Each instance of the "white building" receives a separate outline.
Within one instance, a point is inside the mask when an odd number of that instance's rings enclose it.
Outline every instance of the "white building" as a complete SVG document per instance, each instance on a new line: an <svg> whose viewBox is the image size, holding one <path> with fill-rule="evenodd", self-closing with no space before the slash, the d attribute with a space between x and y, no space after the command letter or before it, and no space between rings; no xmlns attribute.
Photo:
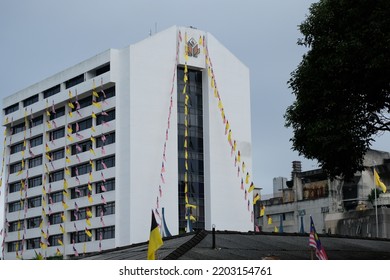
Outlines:
<svg viewBox="0 0 390 280"><path fill-rule="evenodd" d="M193 28L172 27L124 49L110 49L3 99L3 117L6 130L3 168L5 184L3 251L2 259L33 258L36 252L48 257L58 254L68 256L118 247L148 240L153 209L164 235L175 235L190 229L211 229L214 224L219 230L253 231L251 134L249 70L210 34Z"/></svg>

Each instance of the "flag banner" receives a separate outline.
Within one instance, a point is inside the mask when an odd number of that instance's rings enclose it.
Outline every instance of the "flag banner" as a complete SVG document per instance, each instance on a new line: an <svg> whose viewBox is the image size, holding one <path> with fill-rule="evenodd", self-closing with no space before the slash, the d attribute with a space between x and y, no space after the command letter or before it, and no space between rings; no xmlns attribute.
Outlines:
<svg viewBox="0 0 390 280"><path fill-rule="evenodd" d="M148 247L147 259L150 260L155 260L156 258L156 252L163 244L159 228L154 215L154 211L152 210L151 230L150 233Z"/></svg>
<svg viewBox="0 0 390 280"><path fill-rule="evenodd" d="M382 189L383 193L386 193L387 189L386 185L382 182L380 178L378 173L376 171L374 167L374 177L375 185L378 187Z"/></svg>
<svg viewBox="0 0 390 280"><path fill-rule="evenodd" d="M318 259L321 260L328 260L328 258L324 248L321 243L316 231L312 217L310 215L310 223L311 221L310 229L309 242L309 246L314 248L315 249L315 253Z"/></svg>

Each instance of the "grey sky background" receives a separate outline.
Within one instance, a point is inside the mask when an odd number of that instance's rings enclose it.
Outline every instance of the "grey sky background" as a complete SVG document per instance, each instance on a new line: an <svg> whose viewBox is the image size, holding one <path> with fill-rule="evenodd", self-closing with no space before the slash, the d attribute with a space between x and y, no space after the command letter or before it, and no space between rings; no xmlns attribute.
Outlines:
<svg viewBox="0 0 390 280"><path fill-rule="evenodd" d="M0 0L0 99L78 63L110 48L121 48L139 41L149 36L149 32L161 31L174 25L183 26L192 26L211 33L245 64L250 68L251 77L253 172L255 185L263 188L263 194L272 193L272 179L277 176L290 177L292 160L302 160L304 170L316 168L316 163L304 159L291 149L290 139L293 133L284 126L283 114L294 98L287 86L290 74L297 66L306 50L295 43L300 36L297 26L305 19L310 4L317 1L305 0L243 0L239 1L213 0L182 1L176 0L159 1L145 0L112 0L108 1L98 0L33 0ZM374 148L388 150L385 137L381 137Z"/></svg>

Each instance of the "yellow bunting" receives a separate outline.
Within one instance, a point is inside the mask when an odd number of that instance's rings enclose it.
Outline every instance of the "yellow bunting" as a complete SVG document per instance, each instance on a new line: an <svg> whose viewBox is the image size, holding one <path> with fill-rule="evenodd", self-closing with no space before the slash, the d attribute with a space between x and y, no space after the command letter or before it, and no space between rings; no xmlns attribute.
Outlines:
<svg viewBox="0 0 390 280"><path fill-rule="evenodd" d="M246 175L245 183L248 184L249 182L250 176L248 171Z"/></svg>
<svg viewBox="0 0 390 280"><path fill-rule="evenodd" d="M40 241L40 248L43 249L47 249L47 244L43 243L45 242Z"/></svg>
<svg viewBox="0 0 390 280"><path fill-rule="evenodd" d="M47 143L45 145L46 152L50 152L50 149Z"/></svg>
<svg viewBox="0 0 390 280"><path fill-rule="evenodd" d="M64 222L67 220L65 215L63 214L65 213L61 213L61 218L63 223ZM63 203L64 205L64 202ZM66 206L66 203L65 204Z"/></svg>
<svg viewBox="0 0 390 280"><path fill-rule="evenodd" d="M88 236L89 237L91 238L92 236L92 234L86 227L85 232Z"/></svg>
<svg viewBox="0 0 390 280"><path fill-rule="evenodd" d="M68 184L66 179L64 179L63 182L63 186L65 190L68 188Z"/></svg>
<svg viewBox="0 0 390 280"><path fill-rule="evenodd" d="M273 222L271 216L268 216L268 225L272 224Z"/></svg>
<svg viewBox="0 0 390 280"><path fill-rule="evenodd" d="M68 140L72 142L74 139L71 135L68 134L67 137Z"/></svg>
<svg viewBox="0 0 390 280"><path fill-rule="evenodd" d="M89 161L89 162L91 166L92 169L94 169L94 164L92 160Z"/></svg>
<svg viewBox="0 0 390 280"><path fill-rule="evenodd" d="M86 220L86 224L89 226L91 226L91 222L89 218L87 216Z"/></svg>
<svg viewBox="0 0 390 280"><path fill-rule="evenodd" d="M92 114L92 118L96 119L96 115L93 111Z"/></svg>
<svg viewBox="0 0 390 280"><path fill-rule="evenodd" d="M188 73L188 69L187 64L185 64L184 69L184 73Z"/></svg>
<svg viewBox="0 0 390 280"><path fill-rule="evenodd" d="M96 132L94 125L93 127L92 125L91 130L92 132Z"/></svg>
<svg viewBox="0 0 390 280"><path fill-rule="evenodd" d="M86 214L88 218L92 218L93 214L92 216L92 213L89 208L87 208L86 213Z"/></svg>
<svg viewBox="0 0 390 280"><path fill-rule="evenodd" d="M70 124L69 126L68 124L67 128L68 134L72 134L73 132L73 130Z"/></svg>
<svg viewBox="0 0 390 280"><path fill-rule="evenodd" d="M58 244L62 246L64 245L61 239L58 239Z"/></svg>
<svg viewBox="0 0 390 280"><path fill-rule="evenodd" d="M99 98L99 94L95 91L92 92L95 97Z"/></svg>
<svg viewBox="0 0 390 280"><path fill-rule="evenodd" d="M65 167L65 173L70 176L71 174L71 173L68 167Z"/></svg>
<svg viewBox="0 0 390 280"><path fill-rule="evenodd" d="M69 101L68 104L68 106L72 109L74 109L75 108L73 103Z"/></svg>
<svg viewBox="0 0 390 280"><path fill-rule="evenodd" d="M88 187L89 191L93 192L92 191L92 186L90 182L88 182Z"/></svg>
<svg viewBox="0 0 390 280"><path fill-rule="evenodd" d="M49 110L46 110L46 114L49 118L51 115Z"/></svg>
<svg viewBox="0 0 390 280"><path fill-rule="evenodd" d="M90 154L91 153L96 156L96 154L94 150L94 149L91 148L90 150Z"/></svg>
<svg viewBox="0 0 390 280"><path fill-rule="evenodd" d="M185 208L186 207L187 208L191 208L195 209L198 207L196 205L190 204L186 204Z"/></svg>
<svg viewBox="0 0 390 280"><path fill-rule="evenodd" d="M68 111L70 112L68 113L70 117L73 117L73 115L72 111Z"/></svg>
<svg viewBox="0 0 390 280"><path fill-rule="evenodd" d="M101 104L99 102L93 101L92 105L93 104L96 108L101 108Z"/></svg>
<svg viewBox="0 0 390 280"><path fill-rule="evenodd" d="M40 227L42 230L43 224L43 219L42 218L39 225L39 229Z"/></svg>
<svg viewBox="0 0 390 280"><path fill-rule="evenodd" d="M260 217L264 216L265 214L265 206L263 205L260 210Z"/></svg>
<svg viewBox="0 0 390 280"><path fill-rule="evenodd" d="M91 136L90 139L95 145L96 141L95 138Z"/></svg>
<svg viewBox="0 0 390 280"><path fill-rule="evenodd" d="M63 234L65 233L65 230L63 226L61 225L60 224L60 229Z"/></svg>
<svg viewBox="0 0 390 280"><path fill-rule="evenodd" d="M47 128L50 129L52 128L50 121L47 121L46 124L47 124Z"/></svg>
<svg viewBox="0 0 390 280"><path fill-rule="evenodd" d="M70 90L69 89L69 94L68 92L69 98L72 98L72 94Z"/></svg>
<svg viewBox="0 0 390 280"><path fill-rule="evenodd" d="M69 163L67 164L71 163L71 161L67 155L66 158L66 163Z"/></svg>
<svg viewBox="0 0 390 280"><path fill-rule="evenodd" d="M66 154L70 155L71 154L71 150L69 146L66 146Z"/></svg>
<svg viewBox="0 0 390 280"><path fill-rule="evenodd" d="M64 210L68 209L69 207L64 200L63 202L62 200L62 205ZM66 219L66 218L63 213L61 216L61 218L63 218L63 221L66 221L64 219Z"/></svg>
<svg viewBox="0 0 390 280"><path fill-rule="evenodd" d="M92 182L93 180L92 172L90 172L89 175L89 181Z"/></svg>
<svg viewBox="0 0 390 280"><path fill-rule="evenodd" d="M256 195L253 199L253 204L255 205L258 200L260 200L260 196L261 195L257 194Z"/></svg>
<svg viewBox="0 0 390 280"><path fill-rule="evenodd" d="M52 159L49 154L46 153L45 155L48 160L51 161L52 161Z"/></svg>

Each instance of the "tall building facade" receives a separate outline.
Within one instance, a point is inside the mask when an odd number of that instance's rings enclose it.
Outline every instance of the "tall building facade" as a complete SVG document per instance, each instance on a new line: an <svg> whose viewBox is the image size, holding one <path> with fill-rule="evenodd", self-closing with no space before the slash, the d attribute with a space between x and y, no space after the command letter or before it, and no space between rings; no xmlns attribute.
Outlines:
<svg viewBox="0 0 390 280"><path fill-rule="evenodd" d="M3 100L3 117L5 129L3 166L5 223L2 241L2 259L31 258L37 253L47 257L57 255L69 256L103 250L145 241L149 238L151 211L156 215L163 236L180 234L187 231L212 228L242 231L253 230L253 200L249 70L210 34L196 29L174 26L126 48L108 50L10 96Z"/></svg>

